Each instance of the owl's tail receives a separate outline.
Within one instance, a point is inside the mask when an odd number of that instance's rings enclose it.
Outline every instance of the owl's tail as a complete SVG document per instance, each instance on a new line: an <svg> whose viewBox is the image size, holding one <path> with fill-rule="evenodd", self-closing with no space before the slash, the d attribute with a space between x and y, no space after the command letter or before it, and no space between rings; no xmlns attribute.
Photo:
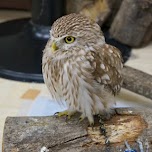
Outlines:
<svg viewBox="0 0 152 152"><path fill-rule="evenodd" d="M152 106L152 100L142 96L134 93L125 89L121 89L121 90L120 94L116 97L116 105L115 107L126 107L141 108L150 108L151 110Z"/></svg>

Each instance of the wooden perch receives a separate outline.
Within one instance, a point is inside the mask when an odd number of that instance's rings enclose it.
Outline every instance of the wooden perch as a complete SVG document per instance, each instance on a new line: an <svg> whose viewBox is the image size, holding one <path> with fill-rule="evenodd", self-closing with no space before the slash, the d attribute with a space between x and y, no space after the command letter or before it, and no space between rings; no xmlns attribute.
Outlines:
<svg viewBox="0 0 152 152"><path fill-rule="evenodd" d="M123 87L124 88L141 95L146 97L152 99L152 76L148 74L138 70L132 68L127 66L126 65L123 69L123 76L124 80Z"/></svg>
<svg viewBox="0 0 152 152"><path fill-rule="evenodd" d="M58 119L56 116L48 117L9 117L6 119L4 131L3 142L3 152L40 152L41 148L45 146L51 152L83 152L85 151L90 152L94 152L105 151L106 149L104 136L100 134L99 128L99 124L97 118L95 120L95 126L92 130L92 127L88 127L88 122L89 121L85 120L79 124L78 121L79 115L77 114L70 119L66 122L64 117ZM128 109L117 109L118 114L113 116L110 120L104 121L105 126L110 143L110 148L108 152L117 152L121 150L124 151L125 147L124 141L127 140L132 147L138 151L139 151L139 146L136 141L139 137L143 141L143 145L148 144L149 148L149 152L152 152L152 111L140 111L136 110L136 114L132 113L132 109L126 110ZM146 149L146 147L143 148Z"/></svg>

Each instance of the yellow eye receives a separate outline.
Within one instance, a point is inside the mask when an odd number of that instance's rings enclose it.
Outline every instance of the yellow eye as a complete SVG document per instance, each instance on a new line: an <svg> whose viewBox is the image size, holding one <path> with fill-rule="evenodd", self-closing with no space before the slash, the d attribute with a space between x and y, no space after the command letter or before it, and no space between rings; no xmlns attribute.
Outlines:
<svg viewBox="0 0 152 152"><path fill-rule="evenodd" d="M70 44L74 42L75 41L75 37L69 36L68 36L64 38L64 41L68 44Z"/></svg>

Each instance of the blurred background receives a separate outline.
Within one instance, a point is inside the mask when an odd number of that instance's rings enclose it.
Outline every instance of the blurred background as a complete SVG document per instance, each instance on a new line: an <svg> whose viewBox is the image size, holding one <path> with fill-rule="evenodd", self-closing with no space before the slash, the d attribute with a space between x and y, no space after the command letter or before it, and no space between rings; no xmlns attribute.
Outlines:
<svg viewBox="0 0 152 152"><path fill-rule="evenodd" d="M131 67L138 69L152 75L152 2L148 0L93 0L21 0L0 0L0 143L2 138L4 122L7 116L26 116L51 115L54 111L48 110L55 106L57 111L60 108L52 103L50 104L49 94L44 84L41 69L41 64L42 52L49 37L49 31L53 22L61 16L74 12L83 14L96 21L100 26L104 33L106 40L106 42L115 46L121 50L125 64ZM119 101L126 100L149 100L126 90L123 89L119 97Z"/></svg>

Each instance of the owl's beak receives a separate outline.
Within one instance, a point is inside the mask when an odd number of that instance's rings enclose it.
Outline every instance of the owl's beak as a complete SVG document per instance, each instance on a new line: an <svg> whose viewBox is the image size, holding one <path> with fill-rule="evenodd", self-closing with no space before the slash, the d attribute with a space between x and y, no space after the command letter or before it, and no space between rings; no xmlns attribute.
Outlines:
<svg viewBox="0 0 152 152"><path fill-rule="evenodd" d="M51 48L54 53L58 48L55 42L52 42Z"/></svg>

